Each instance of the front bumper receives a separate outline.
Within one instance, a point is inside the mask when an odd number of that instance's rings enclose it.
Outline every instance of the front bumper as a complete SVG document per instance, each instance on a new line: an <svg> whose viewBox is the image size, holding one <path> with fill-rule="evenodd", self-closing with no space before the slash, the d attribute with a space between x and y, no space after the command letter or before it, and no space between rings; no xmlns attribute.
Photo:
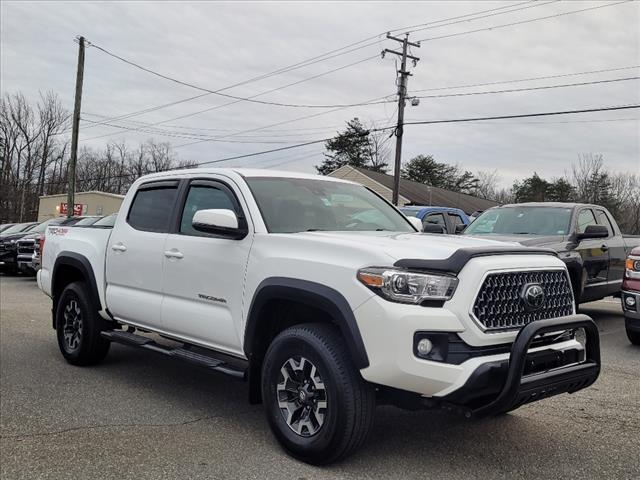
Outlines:
<svg viewBox="0 0 640 480"><path fill-rule="evenodd" d="M625 318L627 329L634 331L640 332L640 292L627 290L623 290L621 293L622 306ZM633 306L628 305L627 298L631 298L635 301Z"/></svg>
<svg viewBox="0 0 640 480"><path fill-rule="evenodd" d="M566 317L532 322L521 330L512 346L508 360L504 362L492 362L484 364L474 372L462 388L442 398L443 402L464 409L468 416L482 417L509 411L528 403L562 393L572 393L587 387L595 382L600 373L600 352L598 331L594 322L587 315L574 315ZM578 361L570 355L559 355L555 364L560 366L540 370L526 376L525 371L536 358L529 351L529 347L534 338L542 334L567 329L584 329L586 336L586 348L584 361Z"/></svg>

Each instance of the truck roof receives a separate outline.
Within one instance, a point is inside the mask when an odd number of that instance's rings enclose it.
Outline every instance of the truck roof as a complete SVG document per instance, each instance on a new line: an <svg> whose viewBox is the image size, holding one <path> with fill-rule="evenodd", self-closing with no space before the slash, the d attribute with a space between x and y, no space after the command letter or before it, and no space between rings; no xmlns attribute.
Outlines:
<svg viewBox="0 0 640 480"><path fill-rule="evenodd" d="M321 175L297 172L261 169L205 167L203 168L189 168L172 170L150 174L139 178L142 179L163 178L169 176L174 176L188 174L229 174L234 173L246 178L267 177L293 178L302 179L309 179L352 184L358 184L351 181Z"/></svg>
<svg viewBox="0 0 640 480"><path fill-rule="evenodd" d="M539 207L562 208L570 208L572 209L578 207L602 207L594 204L577 203L573 202L523 202L525 203L507 204L491 208L516 207Z"/></svg>

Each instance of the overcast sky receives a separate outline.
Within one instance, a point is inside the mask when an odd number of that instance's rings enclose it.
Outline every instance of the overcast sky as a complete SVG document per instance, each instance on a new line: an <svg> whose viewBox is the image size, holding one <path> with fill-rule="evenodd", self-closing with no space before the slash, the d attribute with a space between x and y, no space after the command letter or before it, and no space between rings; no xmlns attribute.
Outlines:
<svg viewBox="0 0 640 480"><path fill-rule="evenodd" d="M411 34L411 41L424 40L412 53L421 58L409 81L409 91L432 89L415 95L428 95L491 91L634 77L640 76L640 68L592 74L463 88L439 88L542 77L640 65L640 3L563 1L541 2L299 2L1 2L1 93L22 92L35 102L39 91L54 90L72 111L77 51L76 36L83 35L92 43L152 70L210 90L220 89L368 38L375 38L350 48L366 47L284 73L223 91L227 94L245 98L378 55L383 48L398 48L398 44L383 37L380 32L448 19L471 13L510 6L482 14L483 19L441 22ZM561 176L581 152L603 153L607 166L617 171L640 173L640 110L625 110L587 114L484 122L406 126L403 150L404 161L418 154L432 154L437 159L473 171L498 169L504 186L535 171L545 177ZM201 162L330 137L354 116L366 123L384 127L395 122L395 103L336 109L296 108L241 102L181 119L172 119L230 102L228 98L213 94L110 124L140 129L140 122L156 123L172 137L82 123L80 144L101 147L108 141L140 142L152 136L175 145L179 157ZM421 99L420 105L406 108L406 121L450 119L604 107L640 103L640 80L631 80L582 86L506 93ZM96 121L118 116L199 95L204 92L153 76L109 56L95 48L87 48L82 105L83 118ZM393 56L375 58L256 98L263 101L304 105L353 104L383 98L394 99L396 67ZM218 164L277 168L312 172L322 158L322 143L297 149ZM499 28L487 28L609 4L603 8ZM180 146L204 135L217 137L219 141ZM450 36L479 29L484 31Z"/></svg>

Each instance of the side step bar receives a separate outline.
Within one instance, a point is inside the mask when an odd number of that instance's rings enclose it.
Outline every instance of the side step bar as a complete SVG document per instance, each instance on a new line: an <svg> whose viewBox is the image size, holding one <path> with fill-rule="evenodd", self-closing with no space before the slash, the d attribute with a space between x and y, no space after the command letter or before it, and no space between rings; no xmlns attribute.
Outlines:
<svg viewBox="0 0 640 480"><path fill-rule="evenodd" d="M210 356L195 352L185 348L174 348L159 344L150 338L125 331L110 330L101 332L101 336L110 341L130 346L141 348L163 354L210 370L214 370L240 379L246 379L246 370L229 364L222 360L214 358Z"/></svg>

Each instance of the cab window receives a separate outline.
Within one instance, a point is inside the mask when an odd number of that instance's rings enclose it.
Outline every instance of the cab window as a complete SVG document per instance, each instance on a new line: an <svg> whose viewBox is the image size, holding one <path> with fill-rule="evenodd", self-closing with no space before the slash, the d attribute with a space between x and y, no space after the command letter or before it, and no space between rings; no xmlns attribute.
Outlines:
<svg viewBox="0 0 640 480"><path fill-rule="evenodd" d="M424 218L423 224L429 223L430 224L436 224L446 226L446 225L443 213L435 213L429 215Z"/></svg>
<svg viewBox="0 0 640 480"><path fill-rule="evenodd" d="M586 229L589 225L597 225L597 222L592 210L590 209L584 209L579 212L577 223L577 233L584 233Z"/></svg>
<svg viewBox="0 0 640 480"><path fill-rule="evenodd" d="M176 186L160 187L152 187L138 190L129 211L127 222L135 229L144 231L164 233L168 232L172 213L177 195L177 184Z"/></svg>
<svg viewBox="0 0 640 480"><path fill-rule="evenodd" d="M192 225L193 217L197 211L207 209L226 209L231 210L237 213L233 201L228 192L222 189L211 186L194 185L190 187L182 214L180 228L180 233L191 235L202 235L202 233L194 229Z"/></svg>

